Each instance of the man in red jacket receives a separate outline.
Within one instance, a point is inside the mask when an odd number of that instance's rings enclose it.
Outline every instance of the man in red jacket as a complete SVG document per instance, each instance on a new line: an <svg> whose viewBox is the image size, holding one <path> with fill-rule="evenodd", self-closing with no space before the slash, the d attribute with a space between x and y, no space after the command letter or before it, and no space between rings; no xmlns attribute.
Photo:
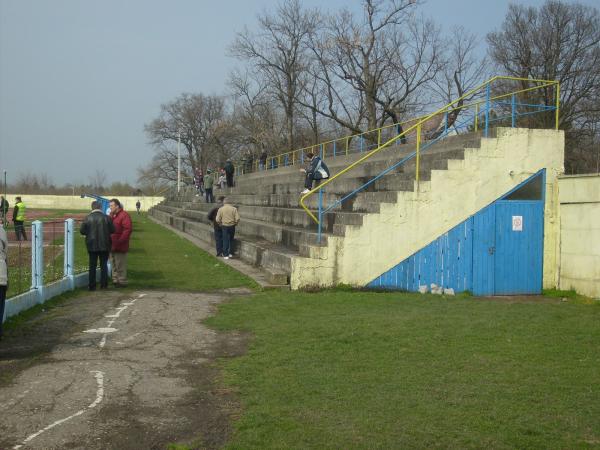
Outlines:
<svg viewBox="0 0 600 450"><path fill-rule="evenodd" d="M129 249L129 241L132 230L132 223L129 214L123 210L121 203L117 198L112 198L109 204L112 220L114 225L115 231L111 236L112 242L111 254L112 274L113 284L117 287L123 287L127 285L127 253Z"/></svg>

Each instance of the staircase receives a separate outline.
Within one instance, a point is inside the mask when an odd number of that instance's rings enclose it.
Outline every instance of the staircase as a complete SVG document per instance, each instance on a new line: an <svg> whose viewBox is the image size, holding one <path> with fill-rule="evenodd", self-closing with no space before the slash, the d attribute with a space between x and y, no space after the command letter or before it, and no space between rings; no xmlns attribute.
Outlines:
<svg viewBox="0 0 600 450"><path fill-rule="evenodd" d="M451 136L435 144L420 158L420 184L415 183L415 161L411 160L327 214L324 219L322 241L317 243L316 225L298 205L304 179L297 166L287 167L238 176L234 188L216 191L216 195L226 195L239 210L242 219L236 230L235 255L248 264L259 267L266 272L271 282L277 284L289 283L292 289L329 286L341 283L364 286L383 273L504 194L540 169L548 169L547 190L553 192L556 176L562 171L563 134L552 130L538 130L499 128L484 139L479 132ZM188 194L167 200L151 209L149 214L160 222L170 225L214 247L212 227L206 217L213 204L206 204L203 198ZM323 204L331 204L415 150L411 143L392 147L376 155L326 188ZM357 154L326 159L333 175L363 155ZM549 206L547 227L548 237L552 235L554 212ZM317 195L308 199L309 208L317 208Z"/></svg>
<svg viewBox="0 0 600 450"><path fill-rule="evenodd" d="M343 237L348 227L361 226L365 215L378 213L383 205L396 203L400 192L415 192L415 162L412 161L374 183L366 191L361 192L326 215L321 243L317 244L316 226L312 220L298 205L305 176L299 172L299 166L287 167L238 176L235 187L215 191L216 196L225 195L237 206L242 219L236 230L235 254L249 264L263 268L273 283L290 282L294 260L312 257L317 250L326 246L330 236ZM170 225L201 240L214 247L213 229L207 218L207 214L214 205L205 203L204 199L189 193L178 198L168 199L151 209L149 214L160 222ZM414 152L414 145L406 144L393 147L384 153L374 156L369 162L346 174L334 185L329 186L323 196L324 203L332 203L378 174L400 159ZM425 181L430 179L433 170L446 170L450 161L463 160L465 148L478 148L481 138L480 133L472 133L467 135L453 136L433 146L422 158L420 164L420 180ZM332 173L336 173L364 155L357 154L326 159ZM309 207L316 208L318 199L315 195L308 202Z"/></svg>
<svg viewBox="0 0 600 450"><path fill-rule="evenodd" d="M537 173L544 173L543 195L538 201L543 205L543 248L544 286L554 286L557 249L557 175L563 172L564 136L561 131L518 128L518 117L541 113L554 115L558 124L558 86L556 81L531 80L500 76L491 79L430 115L405 123L403 136L412 138L412 143L399 144L401 135L384 138L380 129L314 146L311 151L326 151L325 159L332 175L321 188L324 213L314 214L319 207L319 196L315 192L302 196L304 176L296 165L236 176L236 187L216 191L215 195L226 195L239 210L242 219L236 230L235 254L244 262L263 269L271 283L289 283L292 289L332 286L342 283L357 286L371 286L384 275L388 278L401 263L403 271L409 259L491 205ZM168 199L150 210L151 217L199 239L214 248L212 227L207 220L207 213L214 206L191 194ZM360 143L359 148L364 149L365 136L376 136L381 145L371 152L332 156L341 148L347 153L350 140ZM532 89L553 89L556 96L556 105L532 105L527 98ZM428 136L424 127L438 115L437 140L420 142ZM297 161L306 149L277 155L278 162ZM514 91L492 94L491 86L499 81L501 90L513 83ZM486 99L463 105L463 100L481 91ZM462 122L448 121L460 109ZM533 88L523 88L519 83L535 83ZM501 123L511 124L511 128L500 128ZM453 134L456 130L463 130L464 134ZM519 102L519 95L524 95L524 102ZM334 151L327 153L328 144Z"/></svg>

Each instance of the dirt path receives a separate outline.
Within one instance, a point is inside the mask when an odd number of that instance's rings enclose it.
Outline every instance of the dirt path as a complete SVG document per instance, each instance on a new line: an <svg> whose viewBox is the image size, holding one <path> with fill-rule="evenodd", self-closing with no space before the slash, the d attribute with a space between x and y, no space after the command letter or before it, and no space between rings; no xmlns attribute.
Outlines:
<svg viewBox="0 0 600 450"><path fill-rule="evenodd" d="M246 346L245 336L220 334L204 326L201 321L215 312L215 305L235 295L249 295L244 289L209 294L161 292L156 291L125 293L116 291L100 292L74 299L31 321L0 343L0 449L57 449L74 448L97 449L165 449L169 443L185 443L194 447L217 448L225 442L230 430L230 416L238 411L235 399L216 385L217 372L213 363L215 358L241 354Z"/></svg>

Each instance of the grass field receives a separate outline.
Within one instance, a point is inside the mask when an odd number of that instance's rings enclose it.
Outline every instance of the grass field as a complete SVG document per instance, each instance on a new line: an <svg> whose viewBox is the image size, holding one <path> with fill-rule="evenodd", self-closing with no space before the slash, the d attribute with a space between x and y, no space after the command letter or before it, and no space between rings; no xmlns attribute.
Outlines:
<svg viewBox="0 0 600 450"><path fill-rule="evenodd" d="M250 336L250 346L245 356L221 361L223 389L237 392L242 404L229 448L600 448L600 303L584 304L578 296L513 302L408 294L334 290L315 293L265 291L221 305L218 314L208 322L218 330L243 330ZM129 257L130 288L201 291L238 286L256 286L249 279L143 216L132 215L134 228ZM84 246L79 245L78 258L86 258ZM21 316L10 321L16 326L24 321Z"/></svg>
<svg viewBox="0 0 600 450"><path fill-rule="evenodd" d="M568 302L540 303L516 303L406 294L329 291L320 293L263 293L221 306L220 311L209 323L220 330L245 330L254 336L248 354L240 358L223 362L225 384L239 393L243 408L230 448L600 448L600 305L573 304Z"/></svg>

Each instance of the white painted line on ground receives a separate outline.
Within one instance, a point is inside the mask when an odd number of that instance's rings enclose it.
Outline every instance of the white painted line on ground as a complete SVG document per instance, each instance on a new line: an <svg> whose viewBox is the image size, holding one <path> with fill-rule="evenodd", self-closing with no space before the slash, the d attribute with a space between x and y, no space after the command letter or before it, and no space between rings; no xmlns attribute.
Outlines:
<svg viewBox="0 0 600 450"><path fill-rule="evenodd" d="M118 330L116 328L108 327L105 328L91 329L83 331L83 333L101 333L103 334L115 332Z"/></svg>
<svg viewBox="0 0 600 450"><path fill-rule="evenodd" d="M89 405L85 408L78 411L70 416L60 420L56 421L35 433L29 436L20 444L14 446L13 450L21 449L24 445L43 433L59 425L85 413L87 410L95 408L103 399L104 393L104 373L100 371L92 371L89 373L94 373L97 383L98 389L97 387L96 399Z"/></svg>

